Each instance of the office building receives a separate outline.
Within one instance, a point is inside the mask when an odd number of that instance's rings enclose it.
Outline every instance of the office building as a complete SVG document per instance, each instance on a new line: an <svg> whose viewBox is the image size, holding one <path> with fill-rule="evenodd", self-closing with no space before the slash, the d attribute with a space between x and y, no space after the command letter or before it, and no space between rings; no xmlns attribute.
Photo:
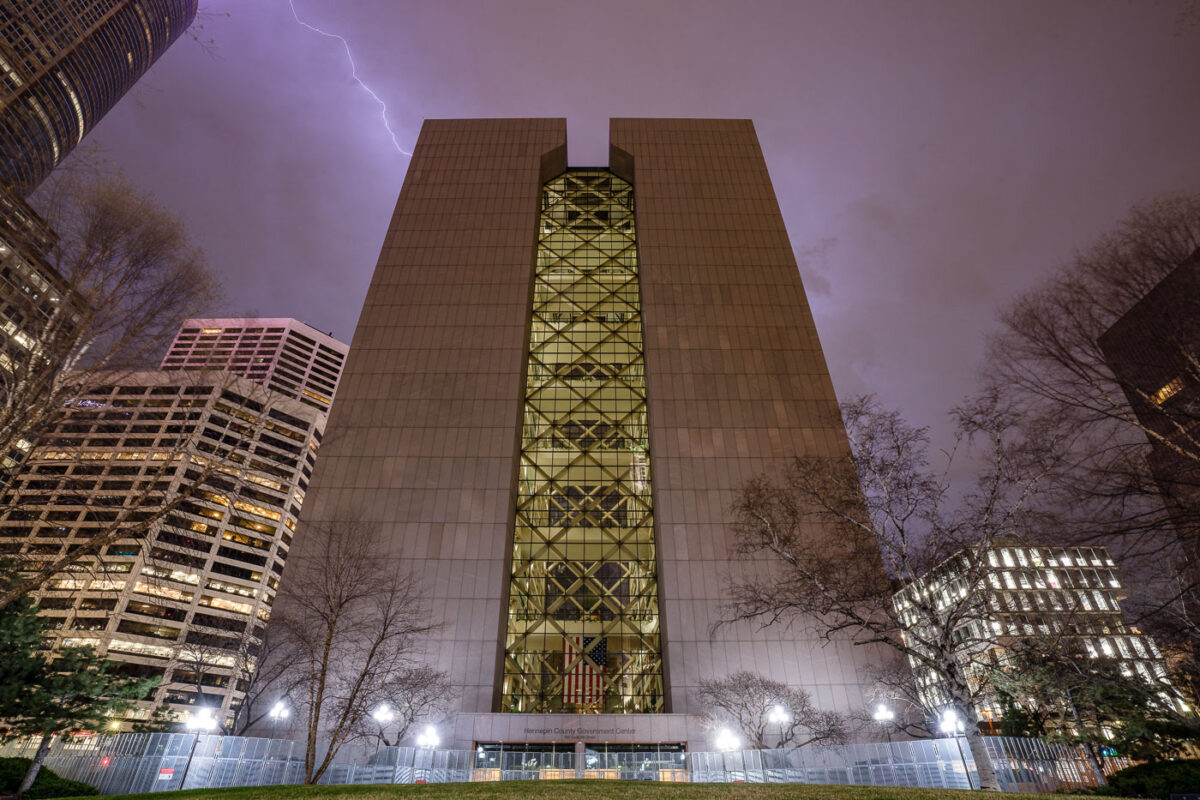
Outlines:
<svg viewBox="0 0 1200 800"><path fill-rule="evenodd" d="M188 27L197 12L197 0L26 0L4 3L0 19L0 184L21 198L29 195Z"/></svg>
<svg viewBox="0 0 1200 800"><path fill-rule="evenodd" d="M185 321L161 363L162 370L200 370L221 369L247 378L276 392L328 413L342 372L348 347L344 343L297 320L284 318L238 318L234 319L194 319Z"/></svg>
<svg viewBox="0 0 1200 800"><path fill-rule="evenodd" d="M1108 329L1097 342L1150 445L1145 460L1165 502L1181 546L1175 556L1177 569L1185 584L1183 591L1191 615L1200 610L1200 536L1200 446L1196 442L1196 405L1200 397L1200 373L1195 356L1200 340L1200 250L1179 264Z"/></svg>
<svg viewBox="0 0 1200 800"><path fill-rule="evenodd" d="M0 396L13 403L12 386L31 386L30 371L62 361L72 349L80 317L80 299L53 267L49 256L57 237L24 201L191 23L197 11L197 0L25 0L0 3L0 259L4 280L0 284ZM10 469L24 457L24 434L5 430L4 470Z"/></svg>
<svg viewBox="0 0 1200 800"><path fill-rule="evenodd" d="M240 682L267 623L321 438L325 416L308 405L278 395L246 379L223 372L154 372L132 373L87 392L54 429L36 441L25 468L7 492L0 520L0 553L32 572L70 552L87 551L35 594L39 611L53 623L48 649L63 643L92 645L134 675L165 677L152 702L143 703L137 714L144 717L161 702L177 717L198 705L217 709L219 720L227 720L242 696ZM138 540L108 537L115 526L131 531L149 530ZM95 536L106 540L97 553Z"/></svg>
<svg viewBox="0 0 1200 800"><path fill-rule="evenodd" d="M565 120L558 119L428 120L422 129L362 312L306 511L295 559L324 531L351 519L378 525L390 545L378 557L418 576L442 628L428 640L424 657L459 689L442 742L451 747L594 746L712 748L698 717L697 684L745 669L806 689L820 708L851 713L865 708L869 663L880 654L841 638L825 644L803 626L714 625L721 620L727 579L768 565L731 559L730 508L738 488L755 475L781 470L796 454L846 456L848 446L810 310L752 123L745 120L612 120L610 163L598 168L568 168Z"/></svg>
<svg viewBox="0 0 1200 800"><path fill-rule="evenodd" d="M969 577L965 560L953 555L921 580L894 594L893 602L900 619L912 626L918 618L910 609L917 597L952 598L974 591L978 601L969 613L960 614L961 623L954 628L957 641L963 644L958 656L974 691L986 686L988 673L1002 663L1005 649L1018 642L1057 641L1069 650L1117 663L1124 674L1138 677L1149 684L1167 685L1167 676L1164 658L1151 638L1126 625L1119 603L1126 596L1114 562L1105 547L1033 546L1015 540L996 543L979 562L982 573ZM914 659L911 664L924 709L937 710L952 705L941 683ZM984 688L978 704L984 727L997 724L1003 713L998 696ZM949 600L937 600L940 608L949 607Z"/></svg>
<svg viewBox="0 0 1200 800"><path fill-rule="evenodd" d="M48 368L62 358L74 343L85 306L83 300L47 261L47 253L55 244L56 236L39 216L23 201L0 190L0 397L13 404L36 389L48 375ZM27 456L30 445L27 431L18 429L19 413L0 413L0 487Z"/></svg>

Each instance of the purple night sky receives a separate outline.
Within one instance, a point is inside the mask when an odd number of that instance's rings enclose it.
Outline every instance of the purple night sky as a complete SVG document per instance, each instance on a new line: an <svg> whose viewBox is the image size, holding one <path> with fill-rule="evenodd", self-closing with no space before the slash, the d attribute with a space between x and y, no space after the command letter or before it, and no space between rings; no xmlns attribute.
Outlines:
<svg viewBox="0 0 1200 800"><path fill-rule="evenodd" d="M502 1L293 0L301 18L350 40L361 76L384 100L400 143L410 149L424 117L566 116L572 165L606 164L609 116L749 117L755 121L839 395L872 390L922 424L940 424L945 408L970 391L999 304L1037 281L1121 217L1132 203L1167 192L1200 190L1200 9L1191 2L888 2ZM297 25L286 0L202 0L202 38L215 40L212 54L189 39L178 42L86 141L186 221L229 288L228 312L298 317L349 342L407 164L381 123L379 105L353 81L343 45Z"/></svg>

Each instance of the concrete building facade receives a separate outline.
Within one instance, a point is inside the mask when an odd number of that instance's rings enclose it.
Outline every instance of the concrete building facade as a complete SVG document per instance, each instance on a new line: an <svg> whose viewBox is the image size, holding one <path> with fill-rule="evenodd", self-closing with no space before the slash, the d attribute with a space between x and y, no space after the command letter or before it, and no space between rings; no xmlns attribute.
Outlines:
<svg viewBox="0 0 1200 800"><path fill-rule="evenodd" d="M355 520L380 525L390 546L379 557L418 575L442 628L427 642L425 660L448 673L459 692L445 745L491 747L498 743L673 743L709 748L696 693L700 681L747 669L808 690L819 707L852 713L865 708L870 651L840 639L825 645L798 625L765 627L720 623L728 578L770 565L731 560L730 506L740 485L756 475L779 470L798 454L844 456L849 451L818 337L752 122L744 120L612 120L609 166L568 169L565 120L558 119L428 120L422 129L361 315L302 524L317 529ZM303 558L310 539L299 537L293 558Z"/></svg>
<svg viewBox="0 0 1200 800"><path fill-rule="evenodd" d="M66 555L83 550L84 555L54 575L35 595L40 613L51 621L47 650L63 644L91 645L134 676L163 676L163 682L131 718L147 718L158 704L179 719L203 706L220 722L227 723L240 702L275 598L321 438L325 415L302 403L278 395L246 379L218 371L187 373L154 371L119 375L81 396L64 419L37 440L19 477L6 489L0 521L0 552L23 572L34 573ZM129 531L130 538L117 538L112 531Z"/></svg>
<svg viewBox="0 0 1200 800"><path fill-rule="evenodd" d="M295 319L285 318L223 318L219 319L191 319L184 322L162 361L160 368L167 371L224 370L247 378L276 392L328 413L343 369L348 346L332 336Z"/></svg>
<svg viewBox="0 0 1200 800"><path fill-rule="evenodd" d="M1015 540L997 542L980 557L978 578L969 578L963 558L952 556L937 569L894 595L893 602L899 618L911 626L920 618L910 610L917 595L943 597L965 591L968 579L976 582L977 606L953 628L962 644L957 654L973 690L982 688L978 702L984 729L994 733L1004 711L996 692L986 688L991 670L1003 664L1005 648L1021 643L1055 642L1060 648L1116 664L1122 673L1159 688L1166 703L1178 702L1167 676L1165 660L1152 638L1127 625L1119 603L1127 595L1112 557L1105 547L1038 546ZM912 658L913 677L924 708L934 711L952 707L947 692L934 675Z"/></svg>

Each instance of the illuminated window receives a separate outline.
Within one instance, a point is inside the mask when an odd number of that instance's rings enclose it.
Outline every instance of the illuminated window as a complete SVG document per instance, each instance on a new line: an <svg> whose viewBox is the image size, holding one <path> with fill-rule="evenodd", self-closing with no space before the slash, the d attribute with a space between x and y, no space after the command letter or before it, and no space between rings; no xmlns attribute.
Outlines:
<svg viewBox="0 0 1200 800"><path fill-rule="evenodd" d="M243 501L235 501L234 506L236 509L277 521L281 520L282 514L277 511Z"/></svg>
<svg viewBox="0 0 1200 800"><path fill-rule="evenodd" d="M631 185L604 170L571 170L543 186L533 298L501 707L505 712L660 712L664 709L642 337L639 276Z"/></svg>
<svg viewBox="0 0 1200 800"><path fill-rule="evenodd" d="M1168 382L1151 395L1151 399L1156 405L1161 405L1173 397L1181 391L1183 387L1183 383L1181 378L1177 377Z"/></svg>

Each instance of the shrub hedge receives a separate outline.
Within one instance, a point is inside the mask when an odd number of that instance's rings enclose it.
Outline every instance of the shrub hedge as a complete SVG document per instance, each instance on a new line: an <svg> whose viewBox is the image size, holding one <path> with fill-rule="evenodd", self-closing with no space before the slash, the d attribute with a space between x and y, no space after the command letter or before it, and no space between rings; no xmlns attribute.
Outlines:
<svg viewBox="0 0 1200 800"><path fill-rule="evenodd" d="M1108 777L1108 793L1119 796L1169 799L1171 794L1185 794L1200 793L1200 760L1175 760L1145 763L1133 766L1116 772Z"/></svg>
<svg viewBox="0 0 1200 800"><path fill-rule="evenodd" d="M83 795L98 795L99 791L87 783L62 778L44 765L40 770L34 784L23 796L29 800L43 800L47 798L53 798ZM0 758L0 793L15 793L26 773L31 762L29 758Z"/></svg>

